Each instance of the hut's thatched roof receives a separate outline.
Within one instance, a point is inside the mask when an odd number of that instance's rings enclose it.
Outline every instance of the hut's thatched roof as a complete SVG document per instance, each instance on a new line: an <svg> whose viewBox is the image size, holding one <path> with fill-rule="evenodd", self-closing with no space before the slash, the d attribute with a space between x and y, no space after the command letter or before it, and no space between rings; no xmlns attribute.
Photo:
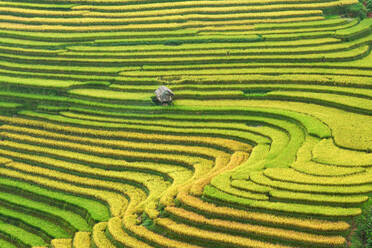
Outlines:
<svg viewBox="0 0 372 248"><path fill-rule="evenodd" d="M168 87L164 86L160 86L155 92L156 95L159 96L163 94L164 92L168 92L172 95L174 96L174 94Z"/></svg>

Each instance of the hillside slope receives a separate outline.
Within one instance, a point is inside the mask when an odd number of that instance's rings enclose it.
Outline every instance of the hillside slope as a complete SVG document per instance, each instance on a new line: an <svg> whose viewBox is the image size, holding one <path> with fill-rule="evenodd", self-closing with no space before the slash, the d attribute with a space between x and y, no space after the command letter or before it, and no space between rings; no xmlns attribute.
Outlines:
<svg viewBox="0 0 372 248"><path fill-rule="evenodd" d="M0 0L0 123L0 247L108 248L113 247L148 248L186 248L215 247L224 248L345 247L354 217L361 214L361 207L371 195L372 185L372 19L348 18L329 14L335 10L357 3L357 0L219 0L196 1L135 0L38 0L32 1ZM175 100L171 106L156 106L151 98L159 85L167 85L175 94Z"/></svg>

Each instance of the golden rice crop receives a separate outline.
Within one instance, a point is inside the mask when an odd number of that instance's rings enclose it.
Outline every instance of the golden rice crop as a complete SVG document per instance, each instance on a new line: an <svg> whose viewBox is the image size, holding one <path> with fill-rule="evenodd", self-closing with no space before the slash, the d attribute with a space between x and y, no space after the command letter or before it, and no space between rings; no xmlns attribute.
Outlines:
<svg viewBox="0 0 372 248"><path fill-rule="evenodd" d="M313 205L307 204L286 202L262 201L256 201L238 196L233 195L220 190L212 186L208 185L204 190L204 196L211 201L224 202L227 204L238 204L241 206L247 207L249 209L258 209L258 211L279 212L291 215L294 214L301 214L313 217L353 217L361 214L361 209L356 207L343 207L339 206L317 205Z"/></svg>
<svg viewBox="0 0 372 248"><path fill-rule="evenodd" d="M0 12L3 13L7 13L15 15L26 15L45 16L59 16L68 17L79 16L86 12L87 11L67 11L47 10L43 9L43 10L28 8L7 7L0 7Z"/></svg>
<svg viewBox="0 0 372 248"><path fill-rule="evenodd" d="M156 224L162 227L175 233L180 236L186 240L201 239L207 242L221 242L225 244L229 244L234 245L241 247L246 247L253 248L251 247L260 248L264 247L271 248L289 248L289 246L280 245L276 245L269 243L253 240L245 238L238 236L234 236L222 233L203 230L193 227L182 224L179 224L169 219L163 218L159 218L155 220Z"/></svg>
<svg viewBox="0 0 372 248"><path fill-rule="evenodd" d="M14 162L4 165L8 168L12 169L16 169L23 172L30 173L35 173L41 176L46 176L50 178L55 178L57 181L59 178L63 178L66 181L72 184L76 183L81 184L93 188L97 187L105 189L109 192L120 192L124 196L128 196L132 191L135 192L135 197L138 199L131 199L134 201L140 199L144 200L146 198L146 194L144 191L144 187L138 191L138 188L128 184L127 185L123 179L124 184L120 182L106 181L102 179L97 179L81 176L77 176L72 174L60 172L55 170L30 165L23 163ZM154 178L143 173L138 175L131 179L132 181L136 178L139 185L141 179L150 178ZM161 183L155 182L157 185L156 189L160 191L164 190Z"/></svg>
<svg viewBox="0 0 372 248"><path fill-rule="evenodd" d="M323 205L327 205L327 203L337 203L341 204L345 203L354 204L360 204L368 200L368 196L358 195L345 196L343 195L337 196L331 195L327 195L308 193L303 193L287 191L277 190L271 190L270 195L277 198L285 199L289 201L294 200L299 200L312 202L316 202Z"/></svg>
<svg viewBox="0 0 372 248"><path fill-rule="evenodd" d="M53 248L72 248L72 240L70 239L53 239L52 241L51 239L51 244Z"/></svg>
<svg viewBox="0 0 372 248"><path fill-rule="evenodd" d="M110 158L115 157L119 158L125 156L138 159L151 159L155 161L162 159L170 163L174 162L176 163L185 164L191 168L196 161L210 164L213 162L202 158L173 154L171 159L168 154L155 154L148 152L139 152L128 150L122 150L82 144L65 141L61 141L49 139L38 138L30 136L14 134L2 132L0 136L19 142L31 142L37 145L41 145L43 147L34 147L34 149L38 149L47 153L57 154L62 157L68 157L73 158L80 154L77 158L86 162L93 161L96 163L106 166L110 166L114 159ZM11 144L11 141L7 141L3 144ZM114 161L115 164L122 163L118 161ZM83 153L93 154L97 155L88 155ZM75 152L77 151L81 151L85 153ZM59 150L62 148L68 150ZM27 144L22 146L27 147Z"/></svg>
<svg viewBox="0 0 372 248"><path fill-rule="evenodd" d="M291 182L287 181L288 182L282 181L272 180L264 175L262 171L257 172L252 172L249 177L250 180L257 184L276 188L298 192L320 193L329 194L364 194L372 192L370 184L360 185L349 185L345 186L341 185L330 185L312 184L308 184ZM342 177L334 177L337 179ZM318 177L319 180L321 177Z"/></svg>
<svg viewBox="0 0 372 248"><path fill-rule="evenodd" d="M154 185L155 192L162 189L159 185L164 183L163 181L159 182L160 178L151 176L151 174L144 175L140 172L137 177L135 173L121 173L121 172L88 167L80 164L52 158L47 156L43 156L24 153L2 149L0 147L0 153L5 156L14 157L23 157L21 158L33 164L37 164L41 163L50 167L60 168L67 171L72 170L83 175L86 173L97 176L103 177L107 177L124 180L134 180L140 182L146 182L147 178L152 178L145 185L148 187L153 184L159 183L158 186ZM124 163L123 161L117 160L117 166L120 166L126 172L126 168L131 171L134 171L146 168L157 172L160 174L169 172L169 176L173 179L172 185L178 185L191 178L194 172L185 168L181 168L177 169L177 172L174 172L175 168L174 166L169 166L162 164L149 164L138 162L140 163ZM26 146L20 144L19 148L26 148ZM9 159L8 163L12 161ZM111 161L115 163L115 160Z"/></svg>
<svg viewBox="0 0 372 248"><path fill-rule="evenodd" d="M145 30L162 30L177 29L190 26L194 26L196 25L188 24L169 23L165 24L141 24L119 25L113 25L115 26L107 25L80 26L73 26L51 25L36 25L20 24L8 22L4 22L0 24L0 28L4 30L24 30L33 31L56 32L84 32L113 31L117 31L121 30L122 31L126 30L128 31L132 31L140 29Z"/></svg>
<svg viewBox="0 0 372 248"><path fill-rule="evenodd" d="M219 1L200 1L170 2L148 3L140 3L133 5L134 4L112 5L81 5L72 7L72 9L77 10L89 10L122 11L142 11L145 9L164 9L198 7L214 6L218 7L218 6L222 7L238 5L239 6L247 6L261 4L264 6L278 4L282 4L284 0L253 0L255 1L247 0L238 1L236 0L228 0L223 2ZM286 0L285 3L296 4L301 4L312 3L314 0ZM125 0L120 3L131 2L130 0ZM339 1L332 1L335 3L339 3Z"/></svg>
<svg viewBox="0 0 372 248"><path fill-rule="evenodd" d="M284 23L293 22L312 21L323 20L325 17L318 15L312 16L298 16L282 18L274 19L239 19L241 20L233 19L220 19L211 21L205 20L196 21L192 21L192 25L197 29L203 32L214 31L239 31L244 32L254 28L253 24L264 23ZM94 12L85 13L84 16L94 18L116 18L121 16L126 17L124 13L116 13ZM154 33L153 36L156 37L156 33ZM251 24L253 26L247 26Z"/></svg>
<svg viewBox="0 0 372 248"><path fill-rule="evenodd" d="M213 18L217 15L221 15L225 14L224 18L228 19L233 17L237 14L246 16L249 18L266 16L267 17L272 17L294 15L320 15L323 13L318 9L327 5L331 7L335 3L325 2L324 3L314 4L297 4L291 5L289 9L287 5L277 5L235 6L211 7L203 7L202 10L198 7L194 8L193 7L176 9L178 8L166 9L156 9L137 11L133 11L125 12L125 10L120 11L115 13L115 17L128 17L133 18L144 17L167 16L171 17L175 15L186 16L199 16L203 17L203 14L208 14L209 18ZM195 13L203 13L199 15Z"/></svg>
<svg viewBox="0 0 372 248"><path fill-rule="evenodd" d="M115 218L111 218L108 222L107 229L110 234L115 241L120 243L126 247L135 248L139 247L144 248L150 248L151 246L139 240L134 237L129 235L128 233L123 230L122 224L122 220L118 217L113 217Z"/></svg>
<svg viewBox="0 0 372 248"><path fill-rule="evenodd" d="M140 225L135 225L127 219L124 219L123 223L125 226L125 228L129 230L129 231L142 239L149 240L149 241L158 244L156 245L172 248L180 248L178 247L187 248L202 248L199 246L193 245L179 241L168 238L162 235L156 233L149 230L145 227Z"/></svg>
<svg viewBox="0 0 372 248"><path fill-rule="evenodd" d="M99 222L101 223L97 223L93 228L92 237L92 242L99 248L115 248L115 247L108 239L105 234L105 230L107 226L107 222Z"/></svg>
<svg viewBox="0 0 372 248"><path fill-rule="evenodd" d="M210 172L211 173L207 175L194 182L189 192L193 194L193 195L200 196L203 194L203 190L206 185L210 183L211 179L215 176L229 164L229 160L231 160L226 156L217 156L215 162L215 164L213 168Z"/></svg>
<svg viewBox="0 0 372 248"><path fill-rule="evenodd" d="M272 179L282 181L289 182L306 184L323 185L355 185L368 184L372 183L372 175L368 172L360 173L353 175L338 177L320 177L304 174L293 169L289 168L269 168L264 171L264 175Z"/></svg>
<svg viewBox="0 0 372 248"><path fill-rule="evenodd" d="M316 39L279 41L264 41L257 43L212 43L190 44L184 44L180 46L170 48L158 44L143 46L126 45L96 46L81 45L79 46L69 46L68 50L72 52L82 53L86 52L89 53L93 52L98 53L111 53L124 52L129 54L135 52L170 51L168 52L179 51L205 50L226 49L230 49L268 48L289 47L296 49L299 49L301 45L309 47L338 43L340 39L330 38L320 38ZM188 77L183 77L186 79L195 87L208 87L209 84L213 83L226 88L232 87L238 83L245 84L257 82L272 82L275 77L268 75L255 75L255 79L245 77L241 75L219 76L221 77L211 76L207 78L200 77L196 78ZM343 76L332 75L328 75L329 77L317 75L309 75L309 78L302 78L302 81L297 81L294 80L298 77L298 80L302 75L293 75L293 77L289 77L288 75L278 75L277 78L280 79L285 78L291 82L293 81L299 84L308 85L304 83L315 81L322 84L328 82L332 79L337 82L339 82L338 78ZM111 84L110 88L128 89L139 88L149 90L153 89L153 86L135 85ZM135 79L131 78L121 77L120 81L129 83ZM148 36L157 37L157 32L151 32ZM355 77L354 84L356 80L360 83L365 82ZM223 63L214 65L219 68L223 67ZM245 66L242 63L236 65L239 67ZM206 81L210 83L207 85L201 84ZM159 33L163 35L168 35L166 34ZM178 87L175 85L171 87ZM186 36L190 34L185 34ZM341 82L346 83L346 81Z"/></svg>
<svg viewBox="0 0 372 248"><path fill-rule="evenodd" d="M185 137L183 136L178 136L163 134L150 133L148 134L144 133L132 132L116 131L100 130L89 128L84 128L62 125L44 121L31 120L22 118L14 117L11 118L3 116L0 116L0 120L8 123L31 127L36 128L63 132L80 136L93 136L109 138L120 138L124 139L129 138L133 138L142 140L165 141L178 141L185 144L194 143L201 143L215 145L227 148L233 150L250 150L251 146L238 141L223 138L215 137L203 137L201 140L200 137L192 136Z"/></svg>
<svg viewBox="0 0 372 248"><path fill-rule="evenodd" d="M149 151L154 150L161 150L168 153L177 152L181 153L186 152L211 156L212 153L215 156L226 156L226 153L212 148L200 146L187 146L171 144L167 144L146 142L133 142L127 141L123 139L121 140L113 139L93 138L78 136L69 135L37 129L33 129L25 127L12 126L6 125L0 126L0 130L20 132L29 135L55 139L58 140L64 140L76 142L84 144L88 144L98 146L98 145L114 147L119 147L125 149L137 148L144 149Z"/></svg>
<svg viewBox="0 0 372 248"><path fill-rule="evenodd" d="M244 224L237 222L223 220L217 219L210 219L196 213L192 212L180 208L168 207L167 206L166 211L176 216L180 216L180 217L199 225L208 225L223 229L229 231L237 231L247 233L247 234L252 233L256 235L261 235L270 236L282 239L291 240L299 242L313 243L319 245L341 245L345 243L345 238L341 236L326 236L313 234L285 229L261 226L259 225Z"/></svg>
<svg viewBox="0 0 372 248"><path fill-rule="evenodd" d="M263 213L248 211L239 210L226 207L219 207L213 204L205 202L200 199L187 194L187 191L183 190L177 195L177 199L189 206L199 211L205 212L212 216L221 216L228 219L231 218L237 219L248 220L252 219L258 222L266 223L270 223L274 224L278 226L291 226L297 228L310 229L326 231L335 231L333 230L342 231L347 230L350 226L349 224L343 221L330 221L314 219L304 219L292 217L287 217Z"/></svg>
<svg viewBox="0 0 372 248"><path fill-rule="evenodd" d="M147 187L150 191L150 195L160 195L164 189L167 184L167 182L164 186L164 181L160 177L142 173L128 173L130 172L122 173L122 172L106 170L97 168L93 168L65 161L55 159L43 156L32 155L19 153L0 149L0 152L9 156L16 157L22 156L25 160L30 161L33 163L37 163L39 162L55 168L61 168L67 171L71 171L78 172L81 176L87 174L102 178L109 177L112 179L127 181L136 182L139 184L143 183L143 187ZM143 193L144 192L140 191L138 196L143 199Z"/></svg>
<svg viewBox="0 0 372 248"><path fill-rule="evenodd" d="M37 176L30 175L29 173L25 173L17 171L6 169L8 168L0 168L0 174L6 176L14 178L23 180L47 187L54 188L77 195L86 195L99 200L106 202L110 208L111 215L116 216L120 214L122 207L126 204L127 200L126 198L116 193L112 193L108 191L98 190L91 188L86 188L68 183L66 183ZM23 166L21 163L21 169Z"/></svg>
<svg viewBox="0 0 372 248"><path fill-rule="evenodd" d="M235 188L231 186L231 176L235 173L232 171L226 171L216 176L211 180L210 185L211 185L220 190L226 193L240 197L249 199L260 200L269 200L269 197L265 194L254 192L243 191L239 189Z"/></svg>
<svg viewBox="0 0 372 248"><path fill-rule="evenodd" d="M73 239L73 248L89 248L92 246L90 245L91 239L91 233L89 232L76 232Z"/></svg>
<svg viewBox="0 0 372 248"><path fill-rule="evenodd" d="M12 16L0 15L0 20L10 22L33 24L45 23L47 25L75 25L82 26L95 24L108 25L128 24L143 23L161 23L176 22L185 19L185 17L179 16L170 16L156 17L134 18L125 18L115 19L95 17L84 17L78 16L74 18L65 18L65 19L50 17L26 17Z"/></svg>

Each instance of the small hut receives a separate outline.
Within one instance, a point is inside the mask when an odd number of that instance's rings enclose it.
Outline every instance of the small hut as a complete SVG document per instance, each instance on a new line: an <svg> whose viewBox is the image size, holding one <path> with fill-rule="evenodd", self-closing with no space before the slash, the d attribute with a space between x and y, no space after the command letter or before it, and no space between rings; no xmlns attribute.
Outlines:
<svg viewBox="0 0 372 248"><path fill-rule="evenodd" d="M160 86L155 92L156 98L159 103L164 104L168 104L172 102L174 95L174 94L170 89L165 86Z"/></svg>

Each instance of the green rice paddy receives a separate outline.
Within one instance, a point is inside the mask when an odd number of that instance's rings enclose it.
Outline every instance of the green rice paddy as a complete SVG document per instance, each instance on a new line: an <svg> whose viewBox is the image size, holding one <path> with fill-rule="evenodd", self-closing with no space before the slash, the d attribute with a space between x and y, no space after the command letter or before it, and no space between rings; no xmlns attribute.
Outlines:
<svg viewBox="0 0 372 248"><path fill-rule="evenodd" d="M150 0L65 0L43 1L0 0L0 148L0 248L7 248L216 248L351 248L357 219L366 212L372 193L372 19L352 17L345 10L358 0L185 0L170 1ZM157 105L152 99L155 90L162 85L169 87L176 94L171 105Z"/></svg>

